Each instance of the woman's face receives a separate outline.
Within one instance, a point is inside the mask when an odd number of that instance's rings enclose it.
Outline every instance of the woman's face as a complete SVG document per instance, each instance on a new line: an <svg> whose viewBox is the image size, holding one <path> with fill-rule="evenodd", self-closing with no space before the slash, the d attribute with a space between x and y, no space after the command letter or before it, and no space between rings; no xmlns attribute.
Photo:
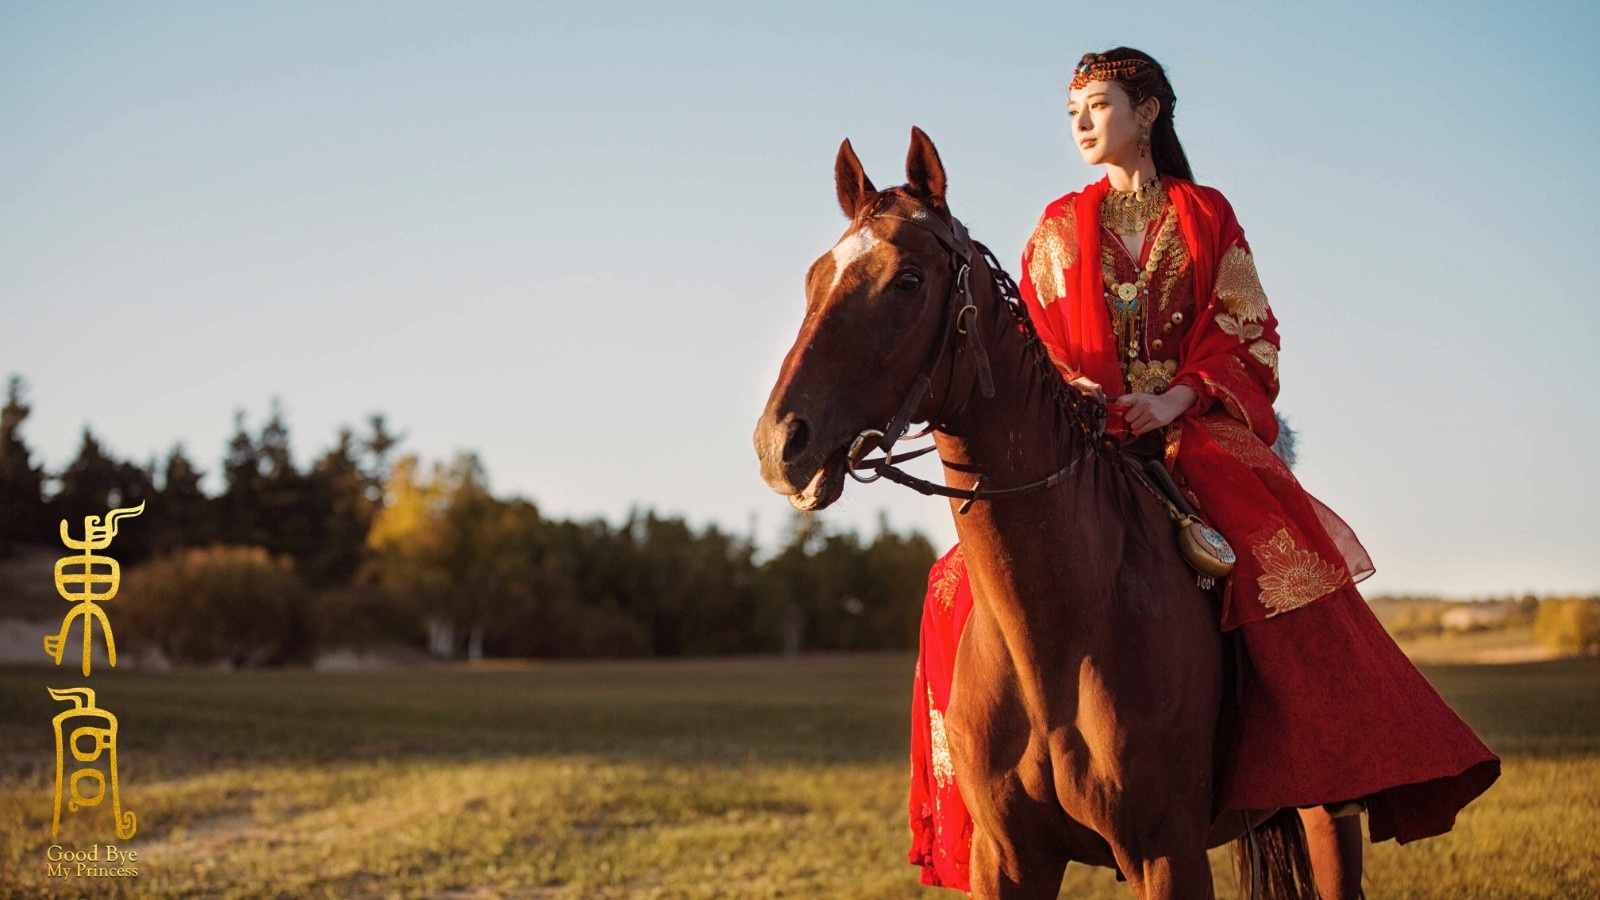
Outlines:
<svg viewBox="0 0 1600 900"><path fill-rule="evenodd" d="M1154 121L1160 101L1149 97L1137 110L1122 86L1116 81L1093 81L1069 92L1068 114L1074 141L1078 146L1085 162L1091 166L1111 163L1130 166L1138 160L1138 136Z"/></svg>

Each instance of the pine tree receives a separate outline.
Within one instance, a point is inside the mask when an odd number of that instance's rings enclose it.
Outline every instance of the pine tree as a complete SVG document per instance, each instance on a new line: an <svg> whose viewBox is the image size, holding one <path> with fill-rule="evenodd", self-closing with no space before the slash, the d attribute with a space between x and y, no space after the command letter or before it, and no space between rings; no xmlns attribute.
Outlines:
<svg viewBox="0 0 1600 900"><path fill-rule="evenodd" d="M200 484L203 474L186 455L180 441L174 444L161 467L163 474L161 486L157 493L158 505L162 512L152 531L155 535L156 548L159 553L182 547L207 545L216 541L212 501L204 493Z"/></svg>
<svg viewBox="0 0 1600 900"><path fill-rule="evenodd" d="M314 586L348 583L358 570L364 557L365 541L372 524L377 504L368 493L368 475L363 471L358 444L350 428L340 428L337 444L315 462L307 476L309 499L318 534L318 541L303 568L307 581Z"/></svg>
<svg viewBox="0 0 1600 900"><path fill-rule="evenodd" d="M83 537L84 519L89 516L103 516L114 508L133 507L145 502L146 523L153 521L161 515L152 502L156 493L151 474L139 465L116 459L107 452L89 428L85 425L78 455L59 475L60 489L46 506L50 522L66 521L69 534L79 538ZM149 555L152 544L151 527L130 527L119 532L115 540L115 558L125 566L141 561Z"/></svg>
<svg viewBox="0 0 1600 900"><path fill-rule="evenodd" d="M290 433L280 401L273 397L268 416L255 445L260 458L261 470L261 493L259 497L259 526L264 546L275 554L287 554L302 568L319 552L322 539L319 511L315 507L307 477L296 468L293 462Z"/></svg>
<svg viewBox="0 0 1600 900"><path fill-rule="evenodd" d="M25 382L19 375L12 375L8 384L6 403L0 410L0 557L12 555L16 543L51 543L54 536L47 528L43 490L44 470L32 462L30 450L21 437L20 428L32 410L24 398Z"/></svg>
<svg viewBox="0 0 1600 900"><path fill-rule="evenodd" d="M255 441L245 428L245 412L239 408L234 415L234 433L229 441L223 464L224 489L216 504L219 515L217 525L220 539L226 543L250 546L264 546L264 537L260 525L260 499L263 492L263 468L262 457Z"/></svg>
<svg viewBox="0 0 1600 900"><path fill-rule="evenodd" d="M70 531L77 536L84 516L103 515L113 507L113 494L120 480L117 461L108 455L89 427L84 426L77 456L59 474L59 490L50 502L50 516L52 520L64 518L68 520Z"/></svg>

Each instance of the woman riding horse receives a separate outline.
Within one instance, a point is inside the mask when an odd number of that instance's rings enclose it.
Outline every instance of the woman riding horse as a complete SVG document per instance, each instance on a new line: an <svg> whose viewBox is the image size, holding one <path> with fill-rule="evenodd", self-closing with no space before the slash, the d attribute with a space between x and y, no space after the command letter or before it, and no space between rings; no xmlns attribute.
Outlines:
<svg viewBox="0 0 1600 900"><path fill-rule="evenodd" d="M1023 253L1021 292L1040 338L1064 379L1081 392L1114 400L1110 426L1129 451L1161 460L1183 497L1230 542L1236 565L1219 586L1221 629L1241 635L1245 656L1215 804L1216 811L1299 808L1320 892L1326 899L1358 896L1361 868L1360 811L1367 812L1370 839L1409 841L1449 831L1458 811L1499 777L1499 761L1417 672L1369 611L1354 585L1374 569L1349 526L1302 488L1272 448L1280 428L1272 404L1279 391L1278 328L1240 226L1220 191L1196 184L1173 125L1175 95L1160 64L1139 50L1118 48L1084 56L1071 83L1068 108L1073 134L1085 163L1105 166L1103 179L1049 203ZM930 573L914 697L911 800L912 852L925 884L967 890L972 824L955 778L944 722L957 649L973 600L959 544Z"/></svg>

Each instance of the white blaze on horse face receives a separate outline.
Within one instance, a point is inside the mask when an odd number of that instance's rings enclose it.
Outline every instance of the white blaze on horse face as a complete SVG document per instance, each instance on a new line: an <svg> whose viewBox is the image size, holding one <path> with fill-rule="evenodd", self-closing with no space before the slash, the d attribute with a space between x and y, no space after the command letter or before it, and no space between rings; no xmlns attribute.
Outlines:
<svg viewBox="0 0 1600 900"><path fill-rule="evenodd" d="M843 238L831 251L835 267L833 283L830 287L830 293L837 288L847 267L867 254L881 243L868 225L864 225Z"/></svg>

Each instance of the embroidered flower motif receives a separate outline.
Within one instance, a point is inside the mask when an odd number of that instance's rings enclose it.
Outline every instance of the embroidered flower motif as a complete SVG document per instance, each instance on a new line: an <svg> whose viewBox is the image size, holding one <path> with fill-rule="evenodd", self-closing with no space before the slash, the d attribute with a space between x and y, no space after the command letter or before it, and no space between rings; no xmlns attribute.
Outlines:
<svg viewBox="0 0 1600 900"><path fill-rule="evenodd" d="M1251 549L1264 572L1258 580L1261 602L1270 610L1268 617L1302 607L1325 596L1343 585L1348 576L1342 569L1324 560L1311 551L1297 546L1287 529L1281 529L1269 540Z"/></svg>
<svg viewBox="0 0 1600 900"><path fill-rule="evenodd" d="M1240 321L1228 313L1220 313L1214 318L1220 328L1226 333L1237 337L1241 343L1262 337L1263 327L1258 324Z"/></svg>
<svg viewBox="0 0 1600 900"><path fill-rule="evenodd" d="M1241 320L1247 322L1259 321L1265 318L1269 311L1268 300L1260 283L1251 255L1237 244L1233 244L1219 263L1216 279L1216 293L1230 312Z"/></svg>
<svg viewBox="0 0 1600 900"><path fill-rule="evenodd" d="M931 685L927 689L927 696L930 724L930 738L933 775L939 789L945 789L953 780L953 765L943 715L935 706Z"/></svg>
<svg viewBox="0 0 1600 900"><path fill-rule="evenodd" d="M955 594L961 578L965 574L964 549L958 545L954 552L944 564L940 566L932 587L933 598L939 613L947 616L952 612Z"/></svg>
<svg viewBox="0 0 1600 900"><path fill-rule="evenodd" d="M1070 204L1059 214L1042 216L1030 240L1029 275L1041 305L1046 307L1067 294L1066 271L1076 259L1075 215Z"/></svg>
<svg viewBox="0 0 1600 900"><path fill-rule="evenodd" d="M1279 378L1278 359L1278 348L1265 340L1259 340L1249 346L1249 352L1259 361L1271 369L1274 379Z"/></svg>

